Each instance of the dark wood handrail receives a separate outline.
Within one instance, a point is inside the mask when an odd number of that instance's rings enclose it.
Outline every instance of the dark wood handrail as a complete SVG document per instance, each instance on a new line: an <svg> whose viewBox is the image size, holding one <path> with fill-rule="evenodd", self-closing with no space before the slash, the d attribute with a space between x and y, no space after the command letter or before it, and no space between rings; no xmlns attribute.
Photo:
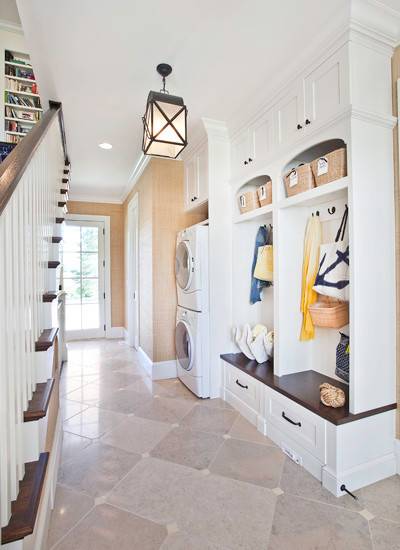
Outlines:
<svg viewBox="0 0 400 550"><path fill-rule="evenodd" d="M65 135L65 131L62 110L62 106L60 102L49 101L49 108L24 139L20 142L0 165L0 215L1 215L17 186L35 152L46 134L50 125L56 116L59 116L62 144L63 142L64 159L67 164L69 163Z"/></svg>

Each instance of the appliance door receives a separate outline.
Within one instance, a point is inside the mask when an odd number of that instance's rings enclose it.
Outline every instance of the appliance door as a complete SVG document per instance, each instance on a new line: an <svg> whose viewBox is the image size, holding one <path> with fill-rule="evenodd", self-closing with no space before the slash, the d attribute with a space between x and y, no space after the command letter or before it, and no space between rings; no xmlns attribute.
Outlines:
<svg viewBox="0 0 400 550"><path fill-rule="evenodd" d="M191 284L194 270L192 253L188 244L186 241L181 241L178 245L176 251L175 265L175 269L176 281L180 288L184 290L188 290Z"/></svg>
<svg viewBox="0 0 400 550"><path fill-rule="evenodd" d="M194 349L192 336L190 332L190 327L183 321L179 321L176 326L175 339L176 354L177 358L179 364L184 370L189 371L193 368L194 358Z"/></svg>

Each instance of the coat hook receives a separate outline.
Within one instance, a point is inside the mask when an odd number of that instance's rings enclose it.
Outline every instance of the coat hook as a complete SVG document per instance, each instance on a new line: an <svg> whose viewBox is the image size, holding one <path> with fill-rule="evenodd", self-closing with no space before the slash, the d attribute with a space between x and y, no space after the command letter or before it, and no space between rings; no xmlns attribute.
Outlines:
<svg viewBox="0 0 400 550"><path fill-rule="evenodd" d="M332 208L328 208L328 212L331 216L332 215L336 212L336 208L334 205Z"/></svg>

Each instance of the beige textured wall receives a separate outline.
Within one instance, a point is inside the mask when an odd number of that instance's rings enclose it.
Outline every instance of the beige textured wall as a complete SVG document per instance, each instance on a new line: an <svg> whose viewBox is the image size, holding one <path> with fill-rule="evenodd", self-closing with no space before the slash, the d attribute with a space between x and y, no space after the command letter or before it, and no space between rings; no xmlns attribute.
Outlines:
<svg viewBox="0 0 400 550"><path fill-rule="evenodd" d="M125 323L124 306L124 225L123 204L95 203L72 201L68 201L68 207L69 213L74 214L110 216L110 232L111 276L111 314L113 327L123 327Z"/></svg>
<svg viewBox="0 0 400 550"><path fill-rule="evenodd" d="M395 178L395 197L396 219L396 257L397 279L397 324L396 328L397 332L397 403L400 403L400 291L399 287L400 269L400 206L399 202L400 198L400 174L398 132L398 127L396 126L393 131L394 139L394 156ZM397 118L398 112L397 81L400 77L400 46L395 51L392 64L393 98L393 113ZM397 437L400 438L400 409L398 405L397 414Z"/></svg>
<svg viewBox="0 0 400 550"><path fill-rule="evenodd" d="M207 207L202 207L191 213L185 213L183 209L184 196L183 163L178 161L159 159L152 159L136 185L124 203L124 212L126 216L128 202L138 193L139 209L139 254L140 258L139 279L140 311L140 346L154 362L170 360L175 358L174 336L176 309L176 294L174 266L176 234L179 230L208 218ZM149 213L151 209L151 225L149 228Z"/></svg>

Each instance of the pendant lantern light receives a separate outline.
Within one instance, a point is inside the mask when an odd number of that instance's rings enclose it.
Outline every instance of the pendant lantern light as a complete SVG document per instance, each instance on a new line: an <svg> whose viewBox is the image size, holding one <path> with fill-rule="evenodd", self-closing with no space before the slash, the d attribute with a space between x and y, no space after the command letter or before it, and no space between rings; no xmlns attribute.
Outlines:
<svg viewBox="0 0 400 550"><path fill-rule="evenodd" d="M168 64L162 63L157 66L157 72L161 75L163 83L163 87L160 92L150 91L148 96L145 115L143 117L143 136L142 149L144 154L148 155L172 158L176 158L187 145L187 109L181 97L170 95L165 86L166 77L170 75L172 71L172 67Z"/></svg>

